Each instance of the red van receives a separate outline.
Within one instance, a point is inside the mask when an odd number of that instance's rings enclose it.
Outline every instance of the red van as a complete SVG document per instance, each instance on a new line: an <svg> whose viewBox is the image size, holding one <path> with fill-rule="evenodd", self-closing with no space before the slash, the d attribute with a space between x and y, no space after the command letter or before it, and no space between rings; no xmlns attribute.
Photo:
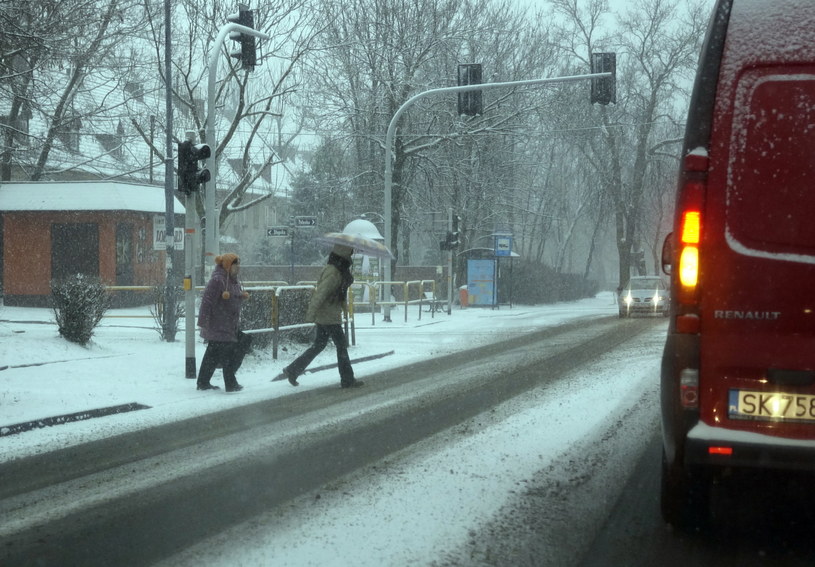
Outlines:
<svg viewBox="0 0 815 567"><path fill-rule="evenodd" d="M665 521L680 527L693 527L707 520L709 489L714 475L733 466L815 471L815 9L812 3L795 0L717 0L707 32L689 110L677 196L674 229L663 249L663 268L671 277L670 323L661 367L661 398L663 434L662 511Z"/></svg>

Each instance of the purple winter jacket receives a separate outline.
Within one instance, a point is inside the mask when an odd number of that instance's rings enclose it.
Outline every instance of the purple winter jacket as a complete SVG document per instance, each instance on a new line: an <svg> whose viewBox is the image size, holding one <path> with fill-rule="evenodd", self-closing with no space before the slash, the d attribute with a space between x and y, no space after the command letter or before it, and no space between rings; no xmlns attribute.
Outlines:
<svg viewBox="0 0 815 567"><path fill-rule="evenodd" d="M218 265L214 270L212 276L205 289L200 306L197 324L201 329L201 335L205 340L219 342L236 342L240 319L240 311L243 298L243 292L239 279L230 276L222 266ZM222 295L224 291L228 291L230 295L229 299L223 299Z"/></svg>

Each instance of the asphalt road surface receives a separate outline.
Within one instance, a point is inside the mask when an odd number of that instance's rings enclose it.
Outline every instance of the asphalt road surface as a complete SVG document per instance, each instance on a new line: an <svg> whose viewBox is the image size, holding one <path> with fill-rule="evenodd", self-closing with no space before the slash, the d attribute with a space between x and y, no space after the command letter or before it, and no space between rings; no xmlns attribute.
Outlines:
<svg viewBox="0 0 815 567"><path fill-rule="evenodd" d="M660 321L619 321L616 317L575 322L464 352L366 377L366 386L360 390L316 389L231 410L0 465L0 565L150 565L222 530L384 458L430 436L460 424L519 394L554 381L649 330ZM557 526L541 526L527 538L509 539L513 549L508 556L515 565L545 565L530 543L541 542L540 531L549 533L549 561L578 560L578 551L605 517L605 507L600 505L576 540L568 535L576 530L569 512L559 513ZM563 463L574 470L575 482L602 490L602 476L593 479L592 470L613 461L610 439L624 436L625 424L609 424L608 439L596 439L597 451L588 463ZM516 517L533 522L542 515L532 507ZM507 540L498 534L483 540L500 546ZM561 555L551 552L561 534L564 538ZM615 457L636 463L630 455ZM560 503L567 507L568 489ZM485 558L483 564L503 564Z"/></svg>
<svg viewBox="0 0 815 567"><path fill-rule="evenodd" d="M815 538L812 531L815 526L815 478L811 475L740 471L721 479L714 487L711 508L711 522L705 529L689 533L673 530L662 522L659 511L661 439L655 435L626 486L613 511L586 554L580 567L605 567L619 565L634 567L664 566L669 567L755 567L801 567L815 565Z"/></svg>

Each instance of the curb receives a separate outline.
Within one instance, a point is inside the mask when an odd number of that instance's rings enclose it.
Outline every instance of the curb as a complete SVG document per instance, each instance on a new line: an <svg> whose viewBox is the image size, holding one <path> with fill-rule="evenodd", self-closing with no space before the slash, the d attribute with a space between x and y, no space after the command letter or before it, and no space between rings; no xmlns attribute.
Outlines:
<svg viewBox="0 0 815 567"><path fill-rule="evenodd" d="M0 437L3 437L41 428L116 414L145 409L149 409L151 407L138 403L129 403L120 405L101 408L46 418L39 419L7 426L0 426Z"/></svg>

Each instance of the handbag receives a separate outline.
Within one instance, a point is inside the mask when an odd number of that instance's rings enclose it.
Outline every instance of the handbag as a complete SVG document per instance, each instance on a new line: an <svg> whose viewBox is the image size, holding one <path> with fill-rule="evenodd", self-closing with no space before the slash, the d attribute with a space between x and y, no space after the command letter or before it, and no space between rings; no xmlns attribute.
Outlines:
<svg viewBox="0 0 815 567"><path fill-rule="evenodd" d="M244 355L250 352L252 345L253 339L252 335L246 333L241 330L237 330L237 346L239 351Z"/></svg>

